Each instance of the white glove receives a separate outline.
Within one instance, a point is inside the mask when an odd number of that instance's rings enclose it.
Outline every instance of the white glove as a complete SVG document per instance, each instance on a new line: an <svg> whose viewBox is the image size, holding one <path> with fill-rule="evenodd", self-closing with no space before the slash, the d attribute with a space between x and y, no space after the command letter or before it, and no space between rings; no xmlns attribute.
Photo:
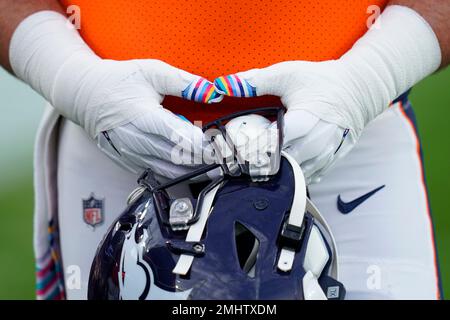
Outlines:
<svg viewBox="0 0 450 320"><path fill-rule="evenodd" d="M161 107L161 103L165 95L179 96L187 99L204 102L210 102L221 98L214 90L213 84L202 78L178 69L158 60L143 60L115 61L101 59L87 46L78 33L65 17L53 11L43 11L34 14L24 20L18 27L12 37L10 49L10 58L12 67L17 76L29 84L49 101L62 115L83 127L92 139L96 139L101 150L124 167L135 173L151 167L156 174L171 178L181 175L196 165L202 164L202 130Z"/></svg>
<svg viewBox="0 0 450 320"><path fill-rule="evenodd" d="M279 162L280 150L277 125L272 125L268 119L260 115L254 114L238 117L233 119L226 124L226 132L234 147L239 164L244 164L248 165L248 173L252 178L253 181L257 181L266 180L269 176L277 173L279 168Z"/></svg>
<svg viewBox="0 0 450 320"><path fill-rule="evenodd" d="M343 56L337 60L321 62L292 61L279 63L263 69L255 69L215 79L216 91L220 94L239 97L250 97L264 95L278 95L288 110L285 116L284 147L301 165L308 183L319 181L324 172L338 159L350 151L357 141L366 125L386 109L392 101L425 77L438 69L441 62L441 53L438 40L428 23L414 10L400 6L388 6L380 18L380 28L373 27Z"/></svg>

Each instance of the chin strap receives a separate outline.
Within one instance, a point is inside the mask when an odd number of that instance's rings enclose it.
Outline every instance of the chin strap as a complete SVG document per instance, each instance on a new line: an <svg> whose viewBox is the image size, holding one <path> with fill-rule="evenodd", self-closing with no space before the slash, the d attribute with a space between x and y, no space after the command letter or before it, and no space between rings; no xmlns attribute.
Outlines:
<svg viewBox="0 0 450 320"><path fill-rule="evenodd" d="M282 155L289 162L293 170L295 184L293 201L291 206L291 210L288 221L283 227L282 236L293 241L300 241L302 236L303 230L302 228L306 206L306 186L304 177L300 167L292 156L282 151ZM278 269L284 272L291 271L295 257L295 250L285 245L281 250L277 265Z"/></svg>
<svg viewBox="0 0 450 320"><path fill-rule="evenodd" d="M311 230L308 240L303 267L306 273L302 280L303 291L305 300L326 300L328 295L323 292L318 280L330 259L331 259L329 275L338 281L338 273L337 248L335 240L327 223L317 208L308 198L306 192L306 185L303 173L297 162L288 154L283 151L282 155L290 164L293 170L295 185L294 195L289 217L283 228L281 234L283 242L277 265L278 269L284 272L288 272L292 270L296 254L295 248L303 240L304 226L304 216L306 211L310 213L313 217L324 230L319 230L318 226L314 225ZM330 257L324 238L325 236L330 244L332 253Z"/></svg>
<svg viewBox="0 0 450 320"><path fill-rule="evenodd" d="M215 186L215 187L205 194L202 202L199 214L199 220L195 224L191 225L187 234L185 242L199 242L201 239L203 233L210 213L213 207L212 206L215 196L217 192L221 187L221 183ZM186 254L181 254L175 267L172 272L179 275L186 275L189 271L191 267L194 260L194 256Z"/></svg>

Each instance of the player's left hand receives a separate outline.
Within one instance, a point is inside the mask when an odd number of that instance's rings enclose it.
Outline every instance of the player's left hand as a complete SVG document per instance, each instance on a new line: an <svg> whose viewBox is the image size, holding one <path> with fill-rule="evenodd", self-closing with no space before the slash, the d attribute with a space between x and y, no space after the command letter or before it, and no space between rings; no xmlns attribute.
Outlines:
<svg viewBox="0 0 450 320"><path fill-rule="evenodd" d="M295 61L281 63L262 69L255 69L216 79L215 83L216 91L224 95L240 97L250 97L264 95L273 95L281 97L283 104L288 109L285 115L284 140L283 149L295 158L301 166L308 182L317 182L326 170L339 158L346 154L352 148L361 132L364 123L354 123L351 114L344 114L350 110L357 110L360 102L347 85L348 81L344 71L337 61L331 61L318 63L312 62Z"/></svg>
<svg viewBox="0 0 450 320"><path fill-rule="evenodd" d="M303 169L308 182L318 181L323 174L337 160L349 152L356 143L366 125L387 109L391 102L424 78L439 68L442 59L438 40L432 29L423 18L410 8L395 5L387 7L379 18L382 27L372 26L365 35L356 42L350 50L337 60L318 62L294 61L283 62L261 69L255 69L215 79L216 91L224 95L239 97L249 97L265 95L273 95L281 97L282 102L288 110L285 116L284 149L296 159Z"/></svg>

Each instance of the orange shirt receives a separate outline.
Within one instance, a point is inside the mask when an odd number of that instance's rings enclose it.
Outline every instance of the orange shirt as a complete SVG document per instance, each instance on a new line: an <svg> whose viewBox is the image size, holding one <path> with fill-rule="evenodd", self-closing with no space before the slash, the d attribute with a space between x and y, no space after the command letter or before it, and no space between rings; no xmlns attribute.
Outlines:
<svg viewBox="0 0 450 320"><path fill-rule="evenodd" d="M377 5L382 9L388 0L302 0L216 1L212 0L192 1L166 0L61 0L63 6L78 5L81 10L81 35L96 53L103 58L121 60L141 58L159 59L177 67L212 80L219 76L255 68L265 67L278 62L292 60L304 60L319 61L339 58L343 54L367 31L367 22L373 12L368 12L368 6ZM207 105L183 100L179 98L167 97L163 103L165 107L177 113L181 113L191 120L208 120L240 109L271 105L280 101L276 98L268 97L246 99L228 98L216 105Z"/></svg>

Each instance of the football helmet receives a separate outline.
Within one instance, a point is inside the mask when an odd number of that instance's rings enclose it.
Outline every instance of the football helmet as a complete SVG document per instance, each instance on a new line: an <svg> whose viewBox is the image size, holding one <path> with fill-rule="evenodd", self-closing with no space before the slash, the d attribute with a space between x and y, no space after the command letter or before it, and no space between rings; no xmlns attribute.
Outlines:
<svg viewBox="0 0 450 320"><path fill-rule="evenodd" d="M325 220L308 197L304 178L300 167L291 156L281 151L276 156L270 152L269 157L277 168L277 172L264 178L253 179L249 173L253 170L247 161L231 161L208 165L189 174L163 184L157 182L151 171L147 170L139 179L139 187L130 195L128 207L112 225L99 246L91 268L88 291L88 299L136 299L149 300L170 299L271 300L284 299L344 299L346 289L338 280L338 254L333 236ZM269 116L273 115L279 119L279 141L281 146L283 108L266 108L236 114L219 119L203 128L218 127L218 135L226 140L226 122L253 113ZM193 179L220 167L224 173L206 182Z"/></svg>

